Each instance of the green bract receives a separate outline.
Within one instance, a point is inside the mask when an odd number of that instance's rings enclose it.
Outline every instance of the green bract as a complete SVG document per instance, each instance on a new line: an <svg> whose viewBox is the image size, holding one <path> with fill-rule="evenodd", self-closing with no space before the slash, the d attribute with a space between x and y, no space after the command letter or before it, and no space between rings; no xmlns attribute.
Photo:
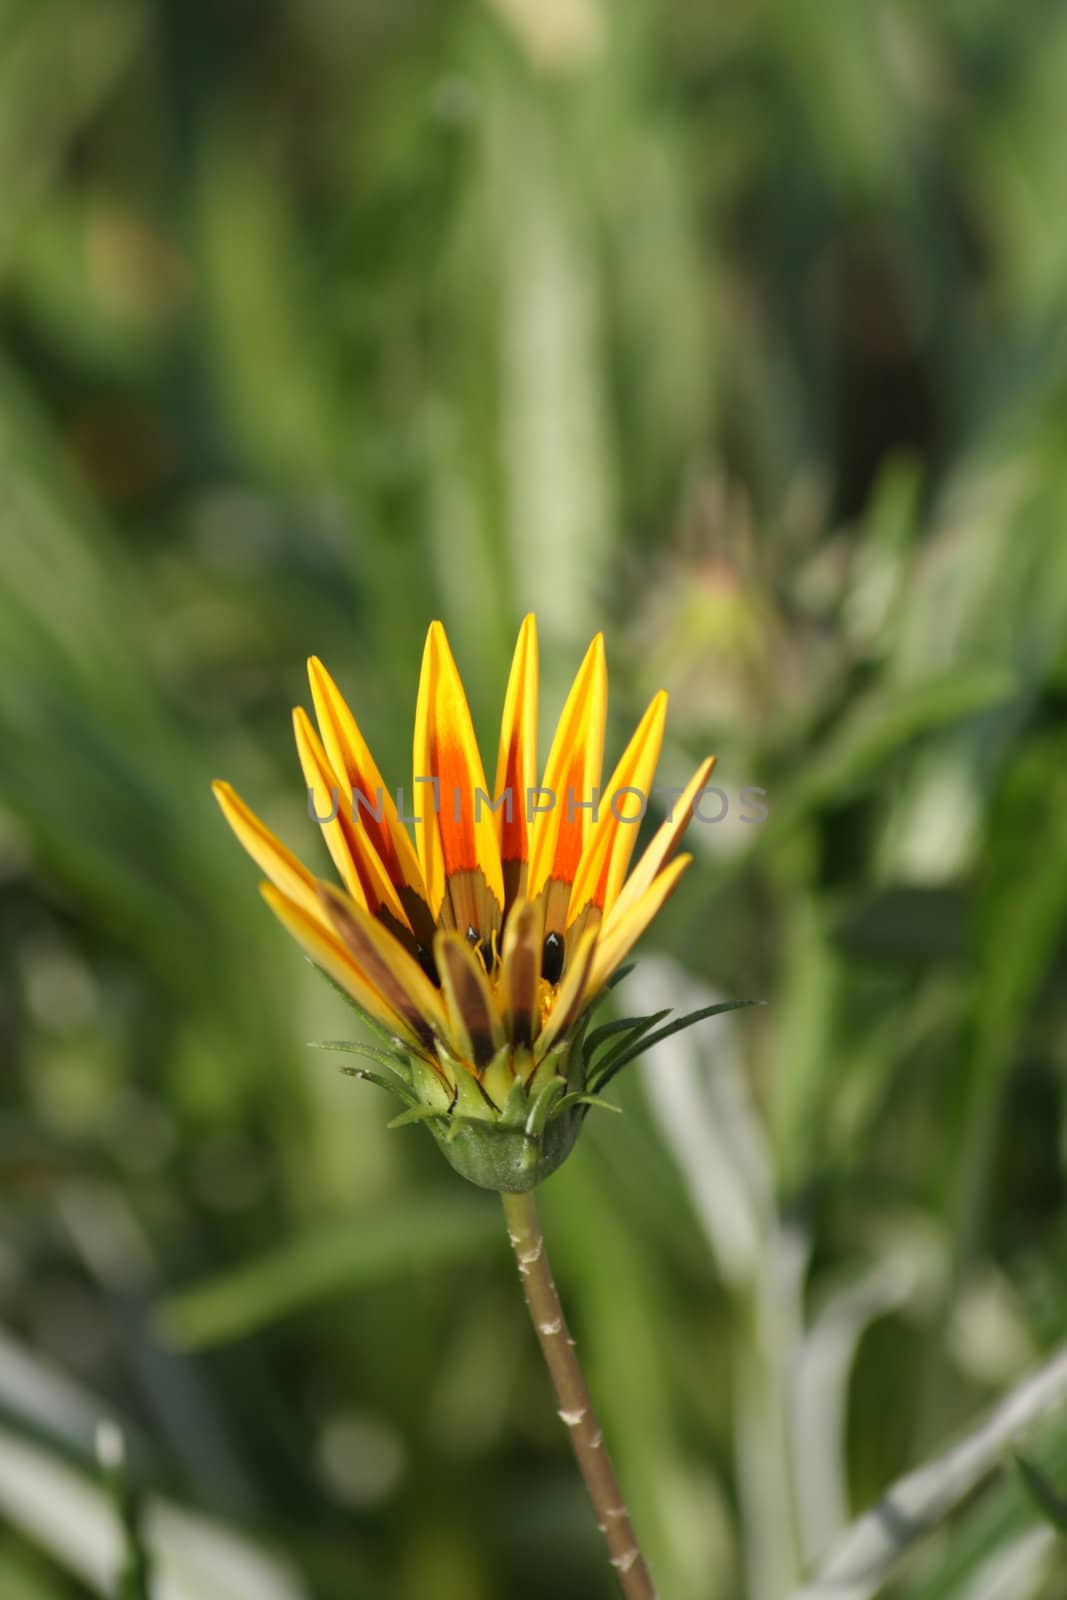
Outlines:
<svg viewBox="0 0 1067 1600"><path fill-rule="evenodd" d="M388 1125L393 1128L424 1122L454 1170L479 1187L513 1194L533 1189L559 1167L572 1150L590 1108L617 1110L600 1092L623 1067L664 1038L710 1016L755 1003L745 1000L716 1003L666 1023L667 1011L591 1025L592 1007L536 1065L529 1049L505 1044L478 1076L438 1043L440 1070L422 1055L411 1053L364 1015L364 1020L383 1042L379 1045L344 1040L320 1041L318 1047L359 1055L368 1064L343 1069L351 1075L371 1081L400 1099L405 1108Z"/></svg>

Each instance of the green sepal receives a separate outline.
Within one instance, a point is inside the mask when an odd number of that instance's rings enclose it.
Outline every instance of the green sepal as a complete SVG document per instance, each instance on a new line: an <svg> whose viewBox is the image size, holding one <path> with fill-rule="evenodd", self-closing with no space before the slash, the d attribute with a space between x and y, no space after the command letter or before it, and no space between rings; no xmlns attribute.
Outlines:
<svg viewBox="0 0 1067 1600"><path fill-rule="evenodd" d="M529 1109L529 1094L521 1078L516 1077L509 1090L500 1111L499 1122L501 1126L520 1128L524 1126Z"/></svg>
<svg viewBox="0 0 1067 1600"><path fill-rule="evenodd" d="M496 1106L503 1106L506 1102L516 1077L512 1047L506 1043L495 1054L481 1075L481 1087L485 1095Z"/></svg>
<svg viewBox="0 0 1067 1600"><path fill-rule="evenodd" d="M626 1028L618 1030L624 1035L614 1045L607 1048L595 1062L587 1058L585 1076L585 1083L594 1087L609 1080L617 1069L616 1063L623 1064L646 1046L642 1042L650 1031L669 1014L669 1009L653 1013L641 1018L625 1018Z"/></svg>
<svg viewBox="0 0 1067 1600"><path fill-rule="evenodd" d="M605 1109L619 1115L623 1114L622 1108L594 1093L586 1092L569 1093L560 1101L554 1109L554 1114L560 1114L574 1105L578 1105Z"/></svg>
<svg viewBox="0 0 1067 1600"><path fill-rule="evenodd" d="M449 1061L456 1078L456 1092L454 1104L454 1115L475 1120L486 1120L495 1121L498 1115L496 1107L490 1102L478 1081L468 1069L461 1064Z"/></svg>
<svg viewBox="0 0 1067 1600"><path fill-rule="evenodd" d="M582 1125L583 1116L578 1108L548 1119L540 1136L532 1137L521 1127L505 1126L479 1118L456 1116L430 1118L427 1123L445 1157L459 1174L477 1186L502 1192L525 1192L537 1186L555 1171L571 1151Z"/></svg>
<svg viewBox="0 0 1067 1600"><path fill-rule="evenodd" d="M407 1067L410 1059L406 1053L398 1049L389 1050L383 1047L350 1040L307 1040L308 1047L332 1051L356 1054L375 1061L387 1063L392 1069L401 1072Z"/></svg>
<svg viewBox="0 0 1067 1600"><path fill-rule="evenodd" d="M549 1120L558 1113L558 1104L565 1095L566 1083L558 1074L545 1084L536 1095L529 1107L524 1126L526 1135L531 1138L540 1138Z"/></svg>
<svg viewBox="0 0 1067 1600"><path fill-rule="evenodd" d="M420 1055L413 1053L408 1057L411 1073L412 1087L419 1102L434 1107L441 1113L448 1113L454 1102L454 1097L446 1087L437 1071Z"/></svg>
<svg viewBox="0 0 1067 1600"><path fill-rule="evenodd" d="M589 1087L595 1091L603 1088L624 1067L637 1056L645 1052L672 1035L718 1014L763 1003L751 1000L740 1000L715 1004L687 1014L650 1034L643 1034L634 1044L629 1044L612 1053L606 1062L602 1059L590 1072Z"/></svg>
<svg viewBox="0 0 1067 1600"><path fill-rule="evenodd" d="M552 1079L563 1075L561 1070L566 1066L575 1043L573 1035L569 1033L565 1039L554 1044L538 1062L533 1072L526 1081L526 1090L529 1095L536 1096Z"/></svg>
<svg viewBox="0 0 1067 1600"><path fill-rule="evenodd" d="M369 1068L345 1066L340 1069L345 1075L373 1083L380 1088L402 1100L407 1106L416 1106L418 1102L409 1086L397 1077L393 1082Z"/></svg>
<svg viewBox="0 0 1067 1600"><path fill-rule="evenodd" d="M637 1029L646 1029L670 1014L668 1007L648 1017L635 1018L631 1017L617 1019L600 1025L589 1034L585 1041L585 1053L588 1061L601 1044L611 1037Z"/></svg>
<svg viewBox="0 0 1067 1600"><path fill-rule="evenodd" d="M355 1011L365 1025L392 1050L403 1049L403 1042L356 1002L350 994L327 972L309 957L305 957L322 977L341 997L351 1009Z"/></svg>
<svg viewBox="0 0 1067 1600"><path fill-rule="evenodd" d="M418 1097L413 1089L410 1073L410 1058L398 1051L388 1052L383 1048L356 1041L309 1041L309 1047L352 1054L373 1063L374 1071L342 1068L346 1075L363 1077L396 1094L408 1104L418 1104Z"/></svg>
<svg viewBox="0 0 1067 1600"><path fill-rule="evenodd" d="M406 1110L393 1118L387 1123L387 1129L391 1130L441 1116L440 1112L431 1106L415 1103Z"/></svg>

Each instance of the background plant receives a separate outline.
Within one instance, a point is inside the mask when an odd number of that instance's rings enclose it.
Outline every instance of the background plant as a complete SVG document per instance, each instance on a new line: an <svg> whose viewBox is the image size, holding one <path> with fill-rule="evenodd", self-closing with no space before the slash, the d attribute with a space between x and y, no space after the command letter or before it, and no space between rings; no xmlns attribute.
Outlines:
<svg viewBox="0 0 1067 1600"><path fill-rule="evenodd" d="M1057 1344L1064 1326L1064 908L1067 901L1067 351L1064 340L1067 12L1044 3L526 3L5 0L0 5L0 1163L0 1592L60 1600L108 1588L107 1493L92 1477L98 1419L121 1420L154 1545L188 1596L437 1599L611 1593L515 1292L493 1198L466 1193L417 1135L385 1132L382 1107L304 1041L343 1033L347 1016L269 923L213 810L207 780L225 771L292 840L308 838L285 727L312 649L335 668L386 771L404 781L417 649L430 616L445 618L481 729L492 728L515 624L527 608L541 614L546 711L559 705L577 646L606 625L619 730L659 686L673 691L663 781L680 781L709 747L724 786L765 785L770 820L691 830L703 850L622 1003L758 994L770 1004L653 1056L542 1196L561 1287L653 1570L670 1600L781 1600L868 1501L952 1440ZM1056 1596L1057 1546L1013 1470L994 1470L891 1579L895 1596ZM1026 1457L1063 1489L1067 1456L1055 1422L1027 1433Z"/></svg>

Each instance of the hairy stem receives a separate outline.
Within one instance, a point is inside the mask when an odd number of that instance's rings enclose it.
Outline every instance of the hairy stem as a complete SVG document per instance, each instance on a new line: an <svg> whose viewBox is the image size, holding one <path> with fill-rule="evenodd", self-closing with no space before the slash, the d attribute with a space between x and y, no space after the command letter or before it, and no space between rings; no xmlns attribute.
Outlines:
<svg viewBox="0 0 1067 1600"><path fill-rule="evenodd" d="M562 1311L547 1254L533 1194L501 1194L509 1234L530 1313L559 1403L559 1415L569 1431L572 1445L624 1596L629 1600L656 1600L653 1583L635 1535Z"/></svg>

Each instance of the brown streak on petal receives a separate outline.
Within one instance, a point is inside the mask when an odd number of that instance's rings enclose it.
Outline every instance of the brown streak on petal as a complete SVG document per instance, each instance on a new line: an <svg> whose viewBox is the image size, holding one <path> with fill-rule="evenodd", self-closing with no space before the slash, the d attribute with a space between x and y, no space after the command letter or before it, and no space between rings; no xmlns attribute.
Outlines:
<svg viewBox="0 0 1067 1600"><path fill-rule="evenodd" d="M590 927L599 928L602 920L602 913L600 907L594 900L590 900L574 919L567 930L566 938L569 946L576 947L586 929Z"/></svg>
<svg viewBox="0 0 1067 1600"><path fill-rule="evenodd" d="M513 907L520 898L525 895L528 876L528 862L524 860L505 859L502 864L506 906Z"/></svg>
<svg viewBox="0 0 1067 1600"><path fill-rule="evenodd" d="M539 1017L539 991L543 934L543 899L533 903L522 899L513 906L505 926L500 983L504 999L509 1035L515 1044L528 1046L532 1043Z"/></svg>
<svg viewBox="0 0 1067 1600"><path fill-rule="evenodd" d="M440 916L440 926L447 928L454 928L464 936L471 927L477 932L479 942L488 949L492 949L494 937L499 937L501 918L501 908L490 888L480 867L452 873L446 878L446 889Z"/></svg>
<svg viewBox="0 0 1067 1600"><path fill-rule="evenodd" d="M418 891L409 885L398 886L398 893L417 945L427 948L431 948L436 925L429 907Z"/></svg>
<svg viewBox="0 0 1067 1600"><path fill-rule="evenodd" d="M567 913L571 895L571 883L553 876L549 881L544 892L545 913L544 926L546 933L551 932L563 933L567 920Z"/></svg>
<svg viewBox="0 0 1067 1600"><path fill-rule="evenodd" d="M503 1039L500 1024L495 1012L492 994L479 959L463 938L453 931L443 930L435 937L434 952L452 1024L470 1050L475 1066L487 1066Z"/></svg>
<svg viewBox="0 0 1067 1600"><path fill-rule="evenodd" d="M428 982L412 956L395 940L395 962L387 961L346 904L343 895L323 884L319 890L321 901L334 929L387 1003L405 1019L423 1042L428 1044L433 1041L433 1029L401 975L409 965L423 982Z"/></svg>

